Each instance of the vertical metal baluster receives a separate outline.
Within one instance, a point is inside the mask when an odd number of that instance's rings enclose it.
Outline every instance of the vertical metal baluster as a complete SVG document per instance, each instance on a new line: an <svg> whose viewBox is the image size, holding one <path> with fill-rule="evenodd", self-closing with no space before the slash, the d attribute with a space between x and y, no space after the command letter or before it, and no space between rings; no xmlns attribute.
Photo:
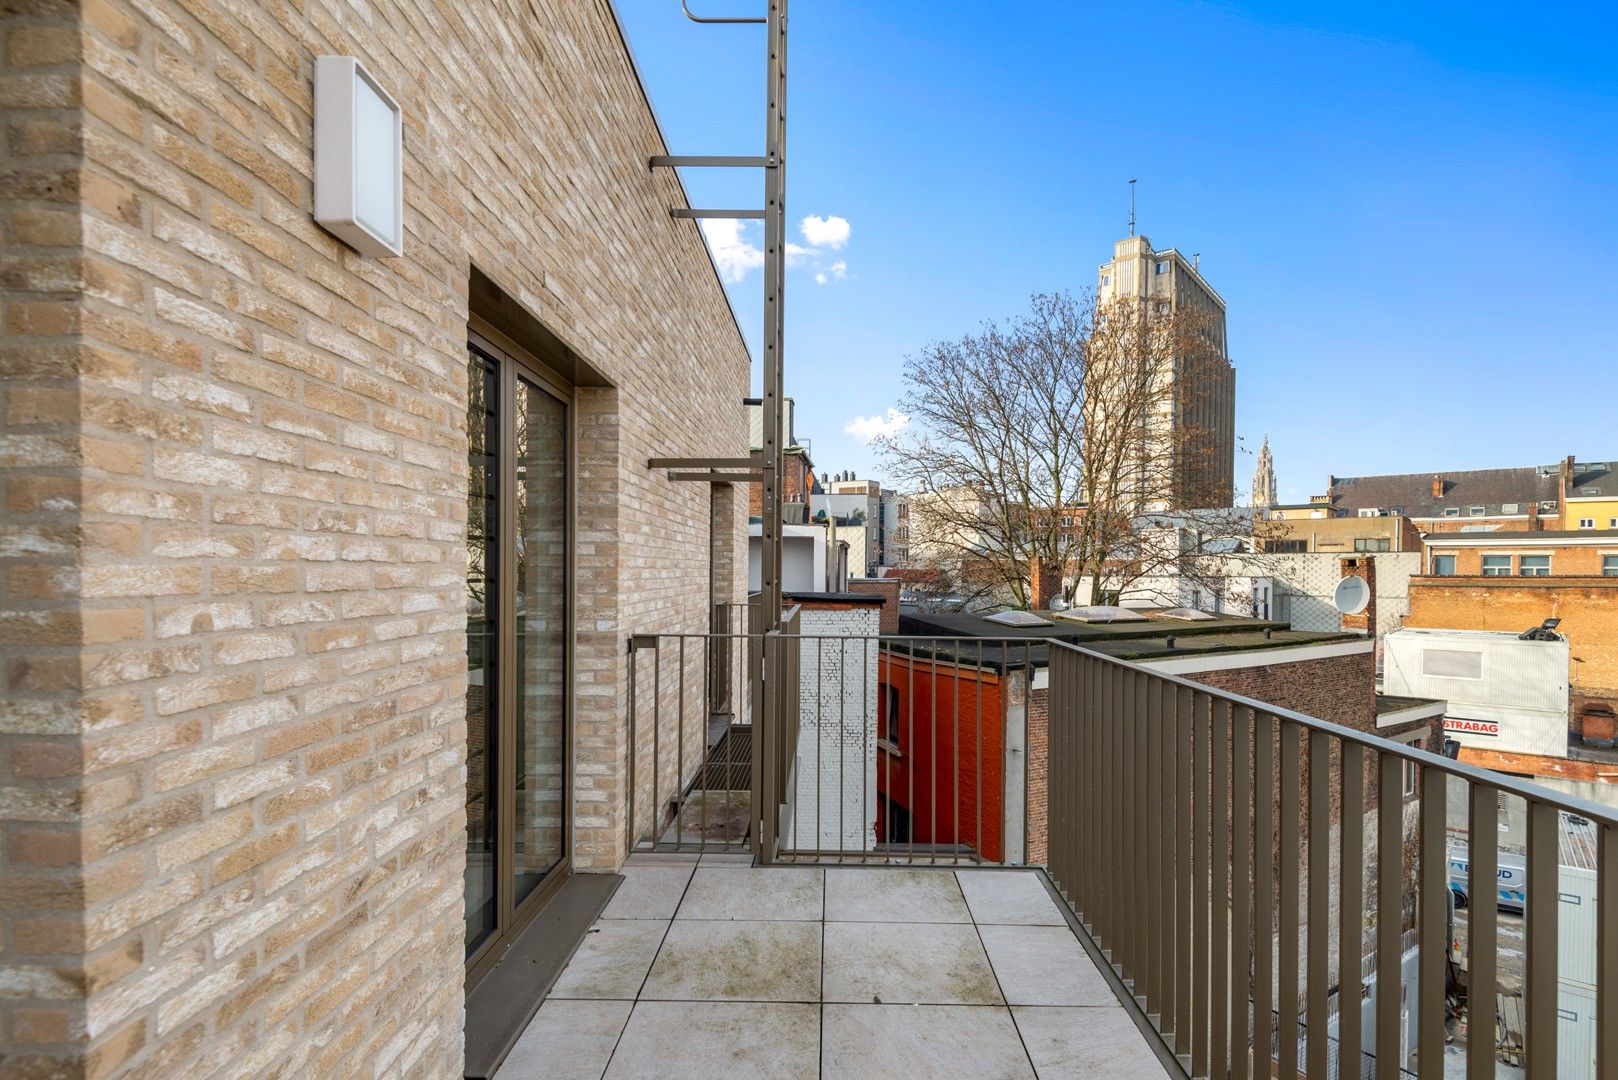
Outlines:
<svg viewBox="0 0 1618 1080"><path fill-rule="evenodd" d="M654 849L662 846L662 807L660 797L660 751L662 731L661 720L661 662L662 650L659 646L653 651L654 665L653 687L654 691L653 714L653 760L652 783L652 829Z"/></svg>
<svg viewBox="0 0 1618 1080"><path fill-rule="evenodd" d="M1302 792L1301 783L1300 728L1294 721L1283 719L1279 723L1280 751L1279 812L1280 836L1278 853L1280 862L1279 935L1277 995L1279 1018L1278 1062L1283 1077L1297 1071L1299 1063L1299 944L1302 897L1300 867Z"/></svg>
<svg viewBox="0 0 1618 1080"><path fill-rule="evenodd" d="M1306 970L1307 1067L1310 1076L1325 1076L1328 1068L1327 1023L1327 1000L1329 985L1330 923L1329 908L1330 876L1330 737L1323 732L1311 731L1308 737L1308 912Z"/></svg>
<svg viewBox="0 0 1618 1080"><path fill-rule="evenodd" d="M1031 657L1032 646L1024 644L1024 668L1025 676L1022 744L1023 748L1022 838L1022 864L1026 865L1030 863L1032 814L1029 794L1031 789L1030 779L1031 773L1030 730L1034 681L1034 670ZM1047 702L1050 693L1047 688ZM1047 785L1049 773L1047 765Z"/></svg>
<svg viewBox="0 0 1618 1080"><path fill-rule="evenodd" d="M1194 720L1192 692L1184 686L1176 688L1175 715L1177 728L1176 791L1178 814L1178 841L1174 885L1176 892L1176 928L1175 1049L1178 1054L1190 1055L1195 1041L1195 1027L1192 1010L1193 994L1192 980L1193 926L1192 895L1192 849L1196 843L1192 818L1192 751Z"/></svg>
<svg viewBox="0 0 1618 1080"><path fill-rule="evenodd" d="M864 861L866 853L865 845L873 843L874 822L867 818L867 807L872 806L874 815L874 801L871 797L870 784L874 777L873 767L868 775L867 766L869 760L874 767L875 748L868 740L873 739L873 727L880 708L880 700L884 693L879 681L877 686L878 702L873 708L872 714L862 722L861 753L860 761L861 777L860 828L861 844L860 861ZM861 684L862 700L870 686L870 658L873 650L880 647L877 639L865 639L861 645Z"/></svg>
<svg viewBox="0 0 1618 1080"><path fill-rule="evenodd" d="M1162 900L1165 890L1157 886L1159 871L1163 838L1162 785L1162 700L1158 680L1150 679L1143 683L1142 735L1146 747L1144 775L1136 781L1143 790L1146 803L1146 846L1139 856L1139 862L1148 885L1142 897L1148 931L1148 952L1144 969L1144 986L1145 1008L1148 1013L1161 1012L1162 982L1162 963L1167 944L1165 939Z"/></svg>
<svg viewBox="0 0 1618 1080"><path fill-rule="evenodd" d="M686 666L686 637L681 634L678 638L677 697L677 750L675 762L675 813L676 849L683 847L683 815L685 795L683 736L685 724L685 691L684 687Z"/></svg>
<svg viewBox="0 0 1618 1080"><path fill-rule="evenodd" d="M1559 887L1559 815L1555 806L1535 800L1528 800L1527 900L1526 905L1526 978L1524 988L1526 1016L1526 1067L1530 1078L1557 1076L1557 994Z"/></svg>
<svg viewBox="0 0 1618 1080"><path fill-rule="evenodd" d="M846 672L848 664L848 639L838 641L839 683L839 699L837 741L839 764L838 780L837 847L838 852L846 851L850 846L847 838L845 814L846 796L845 786L846 766ZM860 691L864 701L863 684ZM846 861L839 855L839 862ZM854 640L863 642L863 637Z"/></svg>
<svg viewBox="0 0 1618 1080"><path fill-rule="evenodd" d="M1596 951L1597 955L1597 1080L1618 1080L1618 828L1597 822L1598 868L1597 927Z"/></svg>
<svg viewBox="0 0 1618 1080"><path fill-rule="evenodd" d="M941 645L941 640L933 640L930 658L929 685L932 695L931 717L932 737L929 747L929 763L932 797L928 801L930 805L931 837L932 850L928 854L928 864L936 864L938 846L940 838L938 828L938 810L939 796L943 786L938 766L939 754L939 701L940 685L938 675L938 655Z"/></svg>
<svg viewBox="0 0 1618 1080"><path fill-rule="evenodd" d="M1365 801L1364 749L1356 743L1342 744L1341 768L1339 901L1339 1045L1338 1076L1357 1079L1361 1071L1362 1021L1360 988L1363 982L1364 872L1363 838Z"/></svg>
<svg viewBox="0 0 1618 1080"><path fill-rule="evenodd" d="M960 744L962 736L960 725L960 702L962 667L964 663L964 650L958 645L955 651L952 744L952 782L957 794L952 801L953 821L951 842L954 849L952 861L957 866L960 862L959 848L961 844L959 791L962 785L959 767ZM974 793L981 807L981 789Z"/></svg>
<svg viewBox="0 0 1618 1080"><path fill-rule="evenodd" d="M983 643L980 638L977 645L977 663L973 683L976 702L976 753L975 760L979 810L976 819L976 841L973 851L978 862L984 861L983 834L984 815L983 784L983 707L984 689L983 682L984 664Z"/></svg>
<svg viewBox="0 0 1618 1080"><path fill-rule="evenodd" d="M1403 1064L1400 1054L1400 991L1403 876L1402 857L1402 758L1387 752L1378 752L1378 811L1376 953L1376 1080L1398 1080Z"/></svg>
<svg viewBox="0 0 1618 1080"><path fill-rule="evenodd" d="M1276 806L1275 747L1275 720L1270 715L1255 713L1255 822L1254 845L1255 872L1253 1054L1256 1078L1266 1080L1275 1075L1272 1046L1274 1003L1275 864L1276 858L1275 822ZM1295 1064L1288 1076L1296 1072Z"/></svg>
<svg viewBox="0 0 1618 1080"><path fill-rule="evenodd" d="M919 663L920 639L912 638L910 661L907 668L909 691L907 698L907 725L901 733L904 738L903 751L907 759L904 771L908 785L907 812L909 816L904 863L908 865L914 864L915 833L920 811L915 802L915 775L919 761L914 715L915 711L915 670Z"/></svg>
<svg viewBox="0 0 1618 1080"><path fill-rule="evenodd" d="M1153 966L1152 958L1157 935L1149 917L1150 907L1147 899L1153 891L1149 872L1151 839L1147 833L1148 807L1149 743L1147 697L1153 676L1140 673L1135 682L1132 706L1134 719L1131 734L1135 747L1134 764L1130 773L1130 784L1134 799L1134 840L1131 864L1133 875L1133 909L1138 943L1135 958L1135 993L1144 1000L1149 996Z"/></svg>
<svg viewBox="0 0 1618 1080"><path fill-rule="evenodd" d="M1132 984L1138 967L1137 896L1133 888L1133 878L1135 858L1133 810L1135 750L1134 731L1137 721L1134 710L1136 671L1131 668L1122 668L1120 681L1118 774L1119 778L1119 846L1124 854L1119 865L1120 876L1117 881L1123 901L1120 905L1119 959L1125 986Z"/></svg>
<svg viewBox="0 0 1618 1080"><path fill-rule="evenodd" d="M1230 1044L1233 1080L1248 1080L1251 1071L1250 1014L1253 935L1251 926L1252 910L1252 769L1251 760L1253 716L1250 707L1232 707L1232 759L1231 832L1233 840L1232 865L1232 915L1229 1011L1231 1034Z"/></svg>
<svg viewBox="0 0 1618 1080"><path fill-rule="evenodd" d="M1178 823L1176 787L1177 765L1177 734L1174 717L1178 691L1174 684L1163 680L1155 689L1158 703L1158 734L1160 765L1158 786L1163 834L1158 855L1156 893L1159 899L1160 912L1159 929L1163 942L1160 950L1157 1010L1159 1014L1159 1030L1166 1036L1177 1030L1175 1007L1176 965L1179 952L1176 943L1176 866Z"/></svg>
<svg viewBox="0 0 1618 1080"><path fill-rule="evenodd" d="M638 819L638 794L636 786L637 775L636 760L638 756L637 700L638 696L637 663L638 650L631 639L627 664L628 701L627 706L627 802L625 848L626 856L634 851L639 844L636 832Z"/></svg>
<svg viewBox="0 0 1618 1080"><path fill-rule="evenodd" d="M1230 857L1231 842L1230 825L1230 747L1232 704L1221 699L1216 703L1210 702L1210 735L1212 744L1211 819L1211 866L1212 872L1210 946L1211 955L1209 992L1210 1008L1210 1080L1224 1080L1228 1076L1229 1048L1228 1044L1230 999L1229 990Z"/></svg>
<svg viewBox="0 0 1618 1080"><path fill-rule="evenodd" d="M1192 958L1191 1017L1190 1021L1192 1068L1193 1076L1208 1075L1210 1017L1208 993L1210 982L1209 920L1211 905L1209 885L1209 737L1211 700L1207 694L1193 693L1192 822L1191 862L1192 870L1191 946Z"/></svg>
<svg viewBox="0 0 1618 1080"><path fill-rule="evenodd" d="M1449 944L1449 902L1447 846L1447 781L1444 771L1423 765L1420 769L1420 853L1418 897L1419 909L1418 945L1419 949L1418 1002L1417 1014L1420 1080L1444 1080L1446 970Z"/></svg>

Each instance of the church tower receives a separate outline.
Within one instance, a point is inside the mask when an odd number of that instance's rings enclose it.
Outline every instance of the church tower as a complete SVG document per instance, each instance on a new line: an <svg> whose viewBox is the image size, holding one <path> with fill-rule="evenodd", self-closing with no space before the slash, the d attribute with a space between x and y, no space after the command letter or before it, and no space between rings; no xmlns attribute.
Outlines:
<svg viewBox="0 0 1618 1080"><path fill-rule="evenodd" d="M1268 508L1277 505L1276 480L1272 456L1266 436L1258 456L1251 492L1250 505L1257 508Z"/></svg>

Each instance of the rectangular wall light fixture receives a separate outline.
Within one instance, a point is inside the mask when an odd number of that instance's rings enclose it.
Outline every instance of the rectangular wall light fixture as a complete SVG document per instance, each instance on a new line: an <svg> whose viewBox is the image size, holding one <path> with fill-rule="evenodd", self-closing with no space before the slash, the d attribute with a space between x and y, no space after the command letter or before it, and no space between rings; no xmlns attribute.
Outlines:
<svg viewBox="0 0 1618 1080"><path fill-rule="evenodd" d="M365 257L382 257L402 254L402 114L399 105L355 58L322 55L315 60L314 99L314 220Z"/></svg>

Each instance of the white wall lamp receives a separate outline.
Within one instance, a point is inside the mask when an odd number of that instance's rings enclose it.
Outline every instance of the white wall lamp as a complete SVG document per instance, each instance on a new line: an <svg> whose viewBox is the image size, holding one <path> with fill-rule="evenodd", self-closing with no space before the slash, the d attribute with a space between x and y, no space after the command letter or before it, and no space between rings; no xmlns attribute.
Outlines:
<svg viewBox="0 0 1618 1080"><path fill-rule="evenodd" d="M374 258L402 254L402 114L399 105L355 58L339 56L320 56L315 59L314 96L314 220L362 255Z"/></svg>

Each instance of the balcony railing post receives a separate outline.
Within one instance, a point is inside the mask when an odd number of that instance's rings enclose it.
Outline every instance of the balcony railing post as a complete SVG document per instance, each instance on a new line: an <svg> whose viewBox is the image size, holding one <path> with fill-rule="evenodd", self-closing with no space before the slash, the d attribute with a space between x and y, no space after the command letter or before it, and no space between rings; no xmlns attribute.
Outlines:
<svg viewBox="0 0 1618 1080"><path fill-rule="evenodd" d="M1192 780L1193 707L1192 691L1184 686L1177 688L1175 702L1176 744L1176 800L1178 817L1176 863L1174 880L1176 912L1175 945L1176 952L1174 1045L1178 1054L1191 1055L1195 1034L1193 1011L1193 970L1192 849L1196 842L1192 818Z"/></svg>
<svg viewBox="0 0 1618 1080"><path fill-rule="evenodd" d="M1274 1075L1272 1042L1274 1006L1275 860L1275 743L1276 733L1273 718L1259 712L1255 717L1255 815L1254 848L1255 870L1253 1054L1256 1077L1266 1080Z"/></svg>
<svg viewBox="0 0 1618 1080"><path fill-rule="evenodd" d="M1528 1076L1557 1076L1558 1003L1557 999L1560 827L1558 809L1543 801L1528 801L1527 899L1525 912L1527 953L1524 992L1526 1017L1525 1046Z"/></svg>
<svg viewBox="0 0 1618 1080"><path fill-rule="evenodd" d="M1362 1054L1362 1024L1361 1003L1364 915L1364 854L1365 756L1362 747L1344 744L1341 759L1341 848L1339 874L1339 1045L1338 1076L1359 1077Z"/></svg>
<svg viewBox="0 0 1618 1080"><path fill-rule="evenodd" d="M1252 768L1251 764L1253 712L1244 705L1232 708L1232 809L1231 832L1233 841L1232 864L1232 915L1229 1014L1232 1036L1230 1043L1232 1066L1231 1074L1235 1080L1246 1080L1251 1074L1250 1068L1252 1048L1249 1009L1252 991L1252 950L1255 939L1252 926L1253 823Z"/></svg>
<svg viewBox="0 0 1618 1080"><path fill-rule="evenodd" d="M1449 944L1449 904L1447 844L1447 780L1444 772L1424 767L1420 769L1419 926L1419 960L1417 1022L1419 1056L1418 1073L1420 1080L1444 1080L1446 966Z"/></svg>
<svg viewBox="0 0 1618 1080"><path fill-rule="evenodd" d="M1209 884L1210 863L1209 852L1210 793L1209 786L1209 759L1211 698L1198 691L1192 695L1192 836L1191 840L1192 904L1191 950L1192 960L1191 1015L1190 1019L1192 1075L1201 1076L1208 1074L1210 1014L1208 989L1210 984L1210 914L1212 905Z"/></svg>
<svg viewBox="0 0 1618 1080"><path fill-rule="evenodd" d="M1211 850L1212 880L1210 942L1210 1029L1209 1074L1212 1080L1227 1080L1229 1058L1229 980L1231 841L1230 743L1233 707L1228 701L1210 702L1210 731L1212 750L1211 812Z"/></svg>
<svg viewBox="0 0 1618 1080"><path fill-rule="evenodd" d="M1330 807L1331 803L1330 766L1330 739L1325 733L1316 731L1308 734L1308 911L1306 969L1307 1062L1309 1076L1326 1076L1328 1065L1326 1025L1329 978Z"/></svg>
<svg viewBox="0 0 1618 1080"><path fill-rule="evenodd" d="M1383 751L1378 756L1378 820L1376 946L1376 1080L1398 1080L1403 1067L1400 1025L1401 940L1403 881L1402 840L1402 758Z"/></svg>

